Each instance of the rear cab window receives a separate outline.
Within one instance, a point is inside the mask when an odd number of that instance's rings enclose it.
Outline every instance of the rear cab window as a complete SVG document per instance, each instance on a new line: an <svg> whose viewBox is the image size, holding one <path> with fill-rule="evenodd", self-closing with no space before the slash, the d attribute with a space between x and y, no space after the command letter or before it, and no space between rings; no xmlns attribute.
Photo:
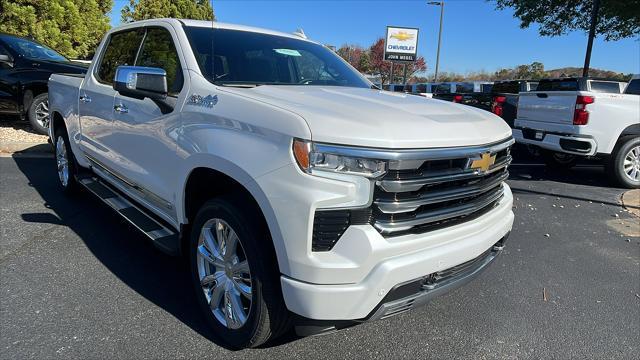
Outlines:
<svg viewBox="0 0 640 360"><path fill-rule="evenodd" d="M436 94L447 94L451 93L451 85L449 84L440 84L433 86L433 93Z"/></svg>
<svg viewBox="0 0 640 360"><path fill-rule="evenodd" d="M540 81L536 90L539 91L579 91L579 83L578 79L549 79L547 80L542 80Z"/></svg>
<svg viewBox="0 0 640 360"><path fill-rule="evenodd" d="M520 89L520 83L517 81L509 81L507 82L501 82L495 83L492 89L492 93L498 93L515 94L519 93Z"/></svg>
<svg viewBox="0 0 640 360"><path fill-rule="evenodd" d="M618 82L602 81L591 80L590 83L590 91L594 92L605 93L620 93L620 85Z"/></svg>
<svg viewBox="0 0 640 360"><path fill-rule="evenodd" d="M456 84L456 88L455 92L458 93L470 93L474 92L474 85L471 83L458 83L460 84Z"/></svg>

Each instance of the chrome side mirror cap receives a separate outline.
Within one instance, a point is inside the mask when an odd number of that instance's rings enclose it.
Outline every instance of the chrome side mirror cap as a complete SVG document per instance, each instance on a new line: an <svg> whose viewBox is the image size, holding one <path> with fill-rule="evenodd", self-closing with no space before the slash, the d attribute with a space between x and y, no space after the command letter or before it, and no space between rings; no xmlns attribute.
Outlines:
<svg viewBox="0 0 640 360"><path fill-rule="evenodd" d="M152 100L164 100L167 96L168 91L167 88L166 71L162 69L158 68L134 66L118 66L114 78L113 89L124 96L140 99L148 98Z"/></svg>

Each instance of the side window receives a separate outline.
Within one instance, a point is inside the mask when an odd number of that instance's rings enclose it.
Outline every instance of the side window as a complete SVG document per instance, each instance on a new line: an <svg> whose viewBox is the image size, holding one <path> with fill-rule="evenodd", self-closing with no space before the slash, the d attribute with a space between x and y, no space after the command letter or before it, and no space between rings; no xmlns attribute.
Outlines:
<svg viewBox="0 0 640 360"><path fill-rule="evenodd" d="M101 60L97 73L98 80L103 83L112 84L117 67L123 65L134 65L136 55L138 51L145 30L141 28L139 29L131 30L112 34L107 45Z"/></svg>
<svg viewBox="0 0 640 360"><path fill-rule="evenodd" d="M148 28L141 50L135 66L154 67L164 69L167 74L167 86L169 95L176 95L181 91L183 84L183 74L178 55L172 38L170 34L166 29L160 28Z"/></svg>
<svg viewBox="0 0 640 360"><path fill-rule="evenodd" d="M640 79L634 79L630 81L625 91L626 94L629 94L640 95Z"/></svg>
<svg viewBox="0 0 640 360"><path fill-rule="evenodd" d="M0 47L0 55L5 55L9 56L10 60L12 58L8 51L7 52L1 44ZM11 69L12 67L8 64L4 62L0 62L0 69Z"/></svg>

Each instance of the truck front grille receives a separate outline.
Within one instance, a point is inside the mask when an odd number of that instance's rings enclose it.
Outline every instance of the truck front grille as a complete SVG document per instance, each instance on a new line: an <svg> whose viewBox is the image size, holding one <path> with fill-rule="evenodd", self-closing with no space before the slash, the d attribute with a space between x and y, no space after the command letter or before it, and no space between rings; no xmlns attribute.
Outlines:
<svg viewBox="0 0 640 360"><path fill-rule="evenodd" d="M503 183L509 176L507 168L511 161L510 146L515 142L510 138L504 141L483 146L420 150L363 150L362 156L388 160L389 168L385 176L375 182L372 205L366 208L334 210L315 210L312 240L312 251L331 251L334 246L350 225L370 224L386 237L423 233L469 221L490 211L503 196Z"/></svg>
<svg viewBox="0 0 640 360"><path fill-rule="evenodd" d="M508 176L507 167L512 160L509 149L510 143L505 142L503 146L492 146L485 149L479 148L466 153L462 148L459 156L444 158L439 158L436 152L430 155L435 158L390 161L389 173L376 182L373 204L373 225L383 236L396 236L408 233L422 233L439 227L452 225L457 222L468 220L468 216L477 216L491 209L503 196L503 182Z"/></svg>

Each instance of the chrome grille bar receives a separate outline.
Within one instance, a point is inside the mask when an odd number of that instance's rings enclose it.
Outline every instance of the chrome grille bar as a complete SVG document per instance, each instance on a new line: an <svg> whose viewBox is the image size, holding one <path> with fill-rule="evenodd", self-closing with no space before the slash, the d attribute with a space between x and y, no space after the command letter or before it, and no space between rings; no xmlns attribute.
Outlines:
<svg viewBox="0 0 640 360"><path fill-rule="evenodd" d="M512 156L507 156L506 158L493 165L488 171L482 172L475 170L457 170L432 173L428 173L419 177L403 179L383 179L378 181L377 185L384 190L388 192L405 192L416 191L426 185L430 185L461 180L473 179L491 174L506 168L512 161Z"/></svg>
<svg viewBox="0 0 640 360"><path fill-rule="evenodd" d="M499 187L494 190L466 202L448 207L444 207L415 214L415 216L405 220L398 220L392 219L388 220L382 219L376 219L374 223L374 227L384 234L408 230L416 226L427 224L452 218L469 215L484 208L499 199L503 196L503 188L501 184Z"/></svg>
<svg viewBox="0 0 640 360"><path fill-rule="evenodd" d="M414 197L404 198L398 198L396 194L388 193L382 195L392 195L390 196L381 196L376 199L374 203L382 213L391 214L407 212L411 212L417 210L420 206L434 204L442 202L462 199L468 197L479 195L497 186L508 178L509 173L505 170L500 174L494 175L493 177L484 179L474 184L457 187L450 187L440 190L426 191Z"/></svg>

